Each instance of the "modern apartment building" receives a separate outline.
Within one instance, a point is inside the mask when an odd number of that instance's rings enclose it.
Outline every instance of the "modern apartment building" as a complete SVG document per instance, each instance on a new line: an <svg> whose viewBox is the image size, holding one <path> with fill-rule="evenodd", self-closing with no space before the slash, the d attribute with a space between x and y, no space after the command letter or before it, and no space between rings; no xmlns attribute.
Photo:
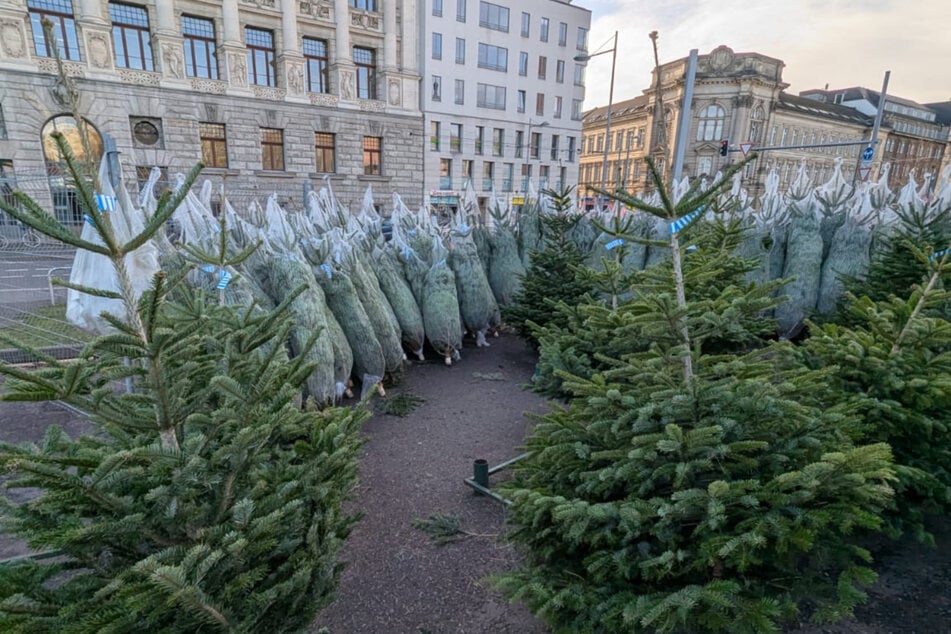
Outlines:
<svg viewBox="0 0 951 634"><path fill-rule="evenodd" d="M523 201L530 180L538 188L560 188L577 183L584 84L584 64L573 59L587 52L591 12L565 0L426 0L420 3L419 23L426 26L420 45L422 84L421 100L427 140L423 158L424 199L437 208L455 209L469 181L483 203L493 193L518 207Z"/></svg>
<svg viewBox="0 0 951 634"><path fill-rule="evenodd" d="M328 181L344 203L358 206L368 185L372 185L384 207L392 190L400 193L409 205L421 204L422 124L419 94L417 0L149 0L122 2L103 0L0 0L0 165L6 180L44 179L43 187L29 189L54 206L59 217L68 222L81 222L52 147L50 133L75 131L67 87L59 80L53 51L58 47L65 71L75 82L81 115L93 127L92 153L100 153L106 136L115 141L124 173L144 176L151 166L160 166L170 177L203 160L207 177L225 183L228 191L280 192L288 206L299 205L305 185L316 188ZM43 21L50 23L52 35L43 34Z"/></svg>

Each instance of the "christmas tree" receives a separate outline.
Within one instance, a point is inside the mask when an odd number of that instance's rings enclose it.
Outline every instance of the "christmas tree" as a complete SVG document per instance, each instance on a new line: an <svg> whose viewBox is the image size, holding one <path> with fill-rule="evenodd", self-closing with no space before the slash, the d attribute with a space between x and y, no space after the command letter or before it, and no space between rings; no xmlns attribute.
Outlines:
<svg viewBox="0 0 951 634"><path fill-rule="evenodd" d="M187 270L159 272L148 290L137 297L124 264L127 258L161 230L199 172L196 168L178 193L165 193L143 231L127 241L117 239L113 219L94 202L97 186L78 171L63 137L56 138L78 193L78 203L101 239L93 243L75 235L20 192L17 206L2 209L39 232L107 257L115 268L120 290L82 289L121 300L125 315L104 315L114 330L90 343L75 360L63 363L34 350L46 363L35 372L4 364L6 400L59 400L86 411L97 433L72 439L54 426L38 444L0 446L0 468L8 488L38 489L39 496L24 505L3 504L3 530L26 540L33 550L56 556L25 558L0 568L0 629L7 632L281 632L302 630L332 595L341 567L336 556L355 518L341 509L355 482L360 423L367 417L364 409L309 410L295 405L305 379L314 369L303 354L288 361L284 347L290 329L293 294L274 310L221 305L218 297L184 283Z"/></svg>
<svg viewBox="0 0 951 634"><path fill-rule="evenodd" d="M516 464L515 477L503 492L511 501L512 539L527 551L524 566L499 578L499 587L511 598L523 601L559 632L778 632L780 623L805 612L818 621L842 617L864 598L862 587L874 581L869 554L857 544L855 533L880 528L882 509L891 502L891 457L887 444L855 444L850 440L857 418L847 402L832 406L821 398L830 370L805 368L790 344L768 344L761 339L763 322L755 317L768 303L757 286L737 284L733 277L746 266L717 264L731 251L728 227L710 233L687 258L682 272L679 242L683 223L676 223L671 239L672 265L651 269L622 310L612 311L608 301L589 313L577 309L583 326L593 332L585 341L611 342L594 355L598 369L583 377L559 371L569 403L540 418L527 443L528 457ZM623 202L673 223L699 209L697 192L688 192L676 202L665 192L661 209L624 195ZM691 275L699 288L687 293ZM651 164L656 186L664 186ZM549 333L540 333L543 352Z"/></svg>

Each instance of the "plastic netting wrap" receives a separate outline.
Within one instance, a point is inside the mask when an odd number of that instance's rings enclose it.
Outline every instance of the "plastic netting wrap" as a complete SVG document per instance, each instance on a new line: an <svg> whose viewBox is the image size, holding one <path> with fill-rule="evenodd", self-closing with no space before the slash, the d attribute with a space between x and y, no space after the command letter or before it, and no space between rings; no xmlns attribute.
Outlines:
<svg viewBox="0 0 951 634"><path fill-rule="evenodd" d="M462 345L463 330L456 287L455 277L446 260L447 252L440 242L433 245L432 259L433 263L425 276L423 293L422 312L427 340L436 352L444 357L446 363L450 364L452 359L458 358Z"/></svg>
<svg viewBox="0 0 951 634"><path fill-rule="evenodd" d="M777 321L780 335L787 338L793 337L801 330L805 318L812 314L817 304L821 275L823 244L820 231L820 222L817 216L815 203L810 196L792 205L790 209L791 216L787 241L785 262L783 277L795 278L782 290L787 299L776 308L775 314Z"/></svg>
<svg viewBox="0 0 951 634"><path fill-rule="evenodd" d="M125 243L145 228L145 212L133 202L124 186L115 191L109 182L106 158L100 164L99 179L103 200L115 200L114 209L103 209L102 213L108 216L118 244ZM105 311L120 318L125 318L125 307L121 300L102 297L86 293L70 288L67 292L66 317L69 322L83 329L100 334L111 332L113 328L100 316ZM109 259L104 256L77 248L69 280L70 284L114 292L120 291L119 279ZM153 278L159 269L158 251L154 242L150 241L124 257L124 264L135 299L151 286ZM82 239L98 244L103 243L91 220L87 218L81 233Z"/></svg>
<svg viewBox="0 0 951 634"><path fill-rule="evenodd" d="M488 280L499 307L511 304L520 289L525 271L519 252L514 226L508 218L508 213L497 210L493 213L493 226L489 236L491 251L488 274Z"/></svg>
<svg viewBox="0 0 951 634"><path fill-rule="evenodd" d="M488 346L484 336L493 323L500 321L499 310L490 285L481 264L475 243L471 235L471 228L463 223L456 226L453 231L449 263L454 273L460 312L464 327L476 336L478 346Z"/></svg>
<svg viewBox="0 0 951 634"><path fill-rule="evenodd" d="M421 360L423 359L423 350L425 339L425 332L422 315L418 304L408 283L402 273L402 268L395 255L391 250L376 246L372 258L376 266L376 273L381 289L386 297L399 323L403 345Z"/></svg>

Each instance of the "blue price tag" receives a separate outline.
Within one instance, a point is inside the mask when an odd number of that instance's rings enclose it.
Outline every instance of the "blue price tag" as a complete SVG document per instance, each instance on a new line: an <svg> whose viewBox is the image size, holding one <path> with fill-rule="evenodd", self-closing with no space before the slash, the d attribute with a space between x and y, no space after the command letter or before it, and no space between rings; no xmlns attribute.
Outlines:
<svg viewBox="0 0 951 634"><path fill-rule="evenodd" d="M619 238L606 244L605 247L608 250L612 250L616 248L625 244L625 240L623 238Z"/></svg>

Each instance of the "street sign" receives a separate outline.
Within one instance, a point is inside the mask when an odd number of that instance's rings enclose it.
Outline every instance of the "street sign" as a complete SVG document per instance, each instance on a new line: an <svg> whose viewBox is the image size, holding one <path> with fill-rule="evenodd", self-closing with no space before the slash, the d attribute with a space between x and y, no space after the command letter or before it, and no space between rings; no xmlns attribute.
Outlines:
<svg viewBox="0 0 951 634"><path fill-rule="evenodd" d="M863 163L869 163L872 161L874 154L874 150L872 146L867 146L863 151L861 155L861 159Z"/></svg>
<svg viewBox="0 0 951 634"><path fill-rule="evenodd" d="M858 173L859 177L862 182L866 182L868 179L871 171L871 167L862 167L858 169Z"/></svg>
<svg viewBox="0 0 951 634"><path fill-rule="evenodd" d="M753 145L753 144L748 142L746 143L742 143L740 144L740 148L745 158L746 155L747 156L751 149Z"/></svg>

